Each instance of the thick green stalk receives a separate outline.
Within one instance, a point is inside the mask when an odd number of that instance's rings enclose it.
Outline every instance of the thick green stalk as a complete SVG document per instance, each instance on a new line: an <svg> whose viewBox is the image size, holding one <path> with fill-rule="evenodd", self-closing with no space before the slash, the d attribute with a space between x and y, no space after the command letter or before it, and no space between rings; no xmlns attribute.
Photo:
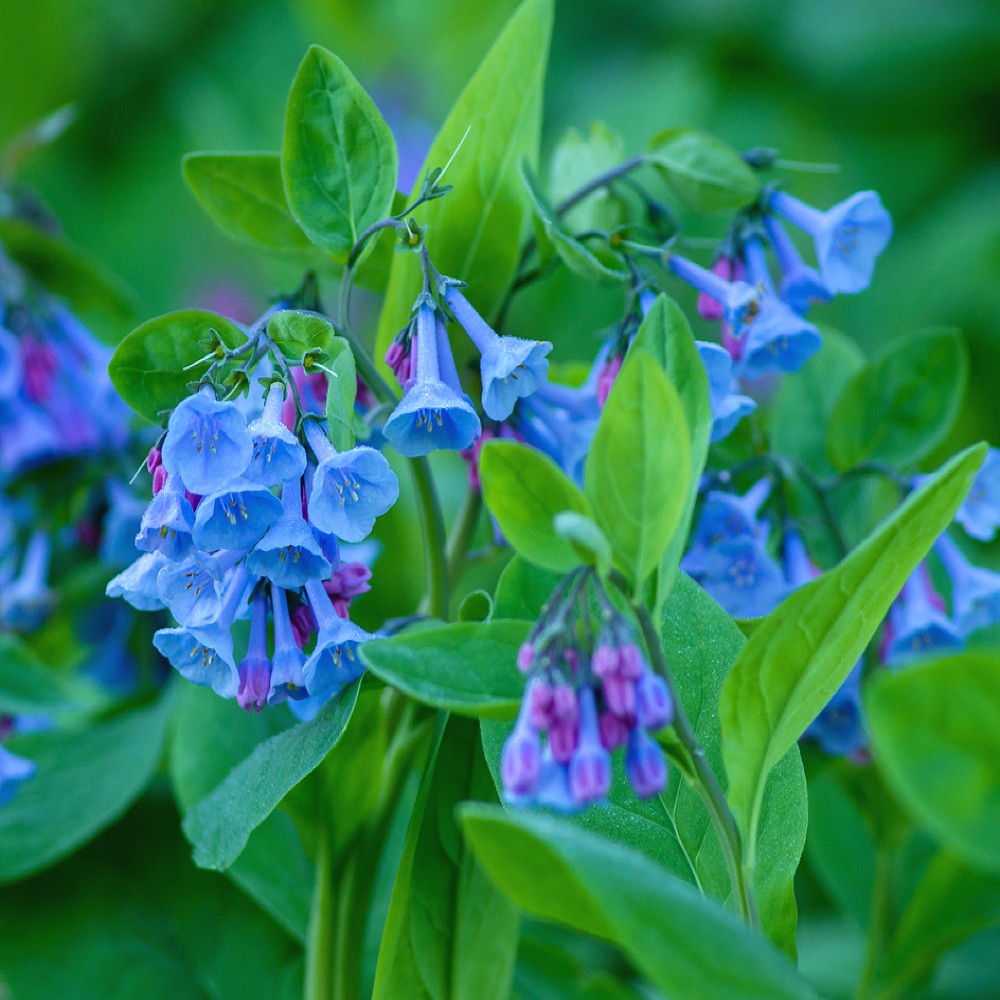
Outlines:
<svg viewBox="0 0 1000 1000"><path fill-rule="evenodd" d="M336 954L334 947L336 926L336 894L334 879L331 837L327 828L328 816L326 797L317 782L317 794L320 798L318 814L320 827L315 862L315 876L307 943L304 996L305 1000L333 1000L334 969Z"/></svg>

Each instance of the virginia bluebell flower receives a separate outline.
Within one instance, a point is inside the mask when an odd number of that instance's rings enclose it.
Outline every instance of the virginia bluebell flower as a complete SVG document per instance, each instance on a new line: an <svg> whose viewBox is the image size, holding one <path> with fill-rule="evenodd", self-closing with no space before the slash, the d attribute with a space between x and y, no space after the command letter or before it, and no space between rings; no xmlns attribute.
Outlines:
<svg viewBox="0 0 1000 1000"><path fill-rule="evenodd" d="M767 267L763 245L755 237L745 243L744 252L749 276L763 292L759 311L746 322L743 335L744 339L737 368L742 377L756 379L764 376L798 371L821 347L821 338L818 330L775 295Z"/></svg>
<svg viewBox="0 0 1000 1000"><path fill-rule="evenodd" d="M8 330L0 325L0 402L13 400L21 386L23 382L23 372L20 349L17 338Z"/></svg>
<svg viewBox="0 0 1000 1000"><path fill-rule="evenodd" d="M885 663L891 666L901 666L921 657L933 654L940 655L959 650L965 645L961 632L943 611L943 603L931 586L926 563L921 563L908 579L899 597L890 609L887 639L882 655Z"/></svg>
<svg viewBox="0 0 1000 1000"><path fill-rule="evenodd" d="M718 302L722 308L723 319L732 329L735 336L741 336L744 323L753 319L760 307L760 293L752 285L742 281L727 281L712 272L684 258L675 254L670 256L668 266L673 273L702 293Z"/></svg>
<svg viewBox="0 0 1000 1000"><path fill-rule="evenodd" d="M868 740L860 696L860 680L863 661L859 659L845 681L816 718L806 729L804 736L817 742L825 753L832 756L842 756L857 760L862 759L868 744Z"/></svg>
<svg viewBox="0 0 1000 1000"><path fill-rule="evenodd" d="M176 406L169 419L167 433L162 448L162 461L168 472L178 474L188 490L200 495L212 494L223 489L243 475L251 460L253 448L245 417L234 402L217 400L214 388L205 385Z"/></svg>
<svg viewBox="0 0 1000 1000"><path fill-rule="evenodd" d="M552 343L497 335L462 294L455 284L447 284L444 302L481 353L480 370L483 390L482 403L485 413L493 420L501 421L509 417L518 398L529 396L546 380L548 367L547 355L552 351Z"/></svg>
<svg viewBox="0 0 1000 1000"><path fill-rule="evenodd" d="M35 774L37 767L35 763L14 754L0 744L0 808L12 800L22 783L30 778Z"/></svg>
<svg viewBox="0 0 1000 1000"><path fill-rule="evenodd" d="M321 583L312 579L305 586L311 610L317 625L317 636L315 645L304 666L303 675L308 692L313 697L327 698L361 675L364 669L356 646L374 637L350 621L339 617Z"/></svg>
<svg viewBox="0 0 1000 1000"><path fill-rule="evenodd" d="M225 584L223 600L219 615L214 623L200 628L163 628L154 633L153 644L181 675L196 684L210 687L223 698L235 698L239 684L239 678L234 658L231 629L234 622L245 613L248 588L251 582L244 565L238 565L231 573Z"/></svg>
<svg viewBox="0 0 1000 1000"><path fill-rule="evenodd" d="M287 698L302 699L307 693L304 676L305 656L295 639L290 618L285 590L277 585L272 585L271 592L274 623L274 650L271 661L271 703L279 703Z"/></svg>
<svg viewBox="0 0 1000 1000"><path fill-rule="evenodd" d="M794 243L781 223L774 215L769 214L764 217L764 224L782 272L779 296L796 312L803 315L815 304L829 301L833 296L816 270L806 265Z"/></svg>
<svg viewBox="0 0 1000 1000"><path fill-rule="evenodd" d="M957 512L955 519L970 536L980 541L989 541L993 539L1000 525L1000 449L990 448L965 500Z"/></svg>
<svg viewBox="0 0 1000 1000"><path fill-rule="evenodd" d="M267 487L273 487L302 477L308 458L299 440L281 421L281 413L284 400L284 389L280 383L274 381L268 390L262 415L250 423L248 429L252 443L251 461L244 473L244 478Z"/></svg>
<svg viewBox="0 0 1000 1000"><path fill-rule="evenodd" d="M886 248L892 233L892 223L877 194L871 191L859 192L824 213L779 190L770 195L769 208L813 237L823 283L831 293L854 293L862 291L870 284L876 258Z"/></svg>
<svg viewBox="0 0 1000 1000"><path fill-rule="evenodd" d="M196 548L207 552L219 549L246 550L252 548L278 519L282 512L281 502L263 485L237 478L228 482L224 488L204 496L199 503L194 522L192 537Z"/></svg>
<svg viewBox="0 0 1000 1000"><path fill-rule="evenodd" d="M194 527L195 516L190 501L186 498L184 485L176 474L169 474L163 487L152 499L143 514L135 541L135 547L144 552L159 552L170 560L184 559L193 548L192 532Z"/></svg>
<svg viewBox="0 0 1000 1000"><path fill-rule="evenodd" d="M307 440L320 463L314 472L308 503L309 519L320 531L331 533L348 542L358 542L370 534L376 519L388 511L398 499L398 480L382 453L370 447L360 446L345 452L337 452L315 420L305 420L304 425Z"/></svg>
<svg viewBox="0 0 1000 1000"><path fill-rule="evenodd" d="M324 580L333 570L312 527L302 516L301 480L285 483L282 492L283 514L249 555L247 561L248 570L255 576L264 576L278 586L290 589L301 587L309 580Z"/></svg>
<svg viewBox="0 0 1000 1000"><path fill-rule="evenodd" d="M159 552L143 554L107 584L105 593L108 597L121 598L138 610L153 611L162 609L164 605L158 589L158 577L161 570L174 564Z"/></svg>
<svg viewBox="0 0 1000 1000"><path fill-rule="evenodd" d="M220 616L222 596L223 567L218 560L204 553L196 552L182 562L165 562L159 570L156 579L156 587L160 599L180 625L190 628L198 628L210 625Z"/></svg>
<svg viewBox="0 0 1000 1000"><path fill-rule="evenodd" d="M416 352L416 376L384 426L384 434L397 451L408 457L425 455L436 449L461 450L468 448L481 432L481 424L470 399L456 387L446 384L436 329L436 311L432 303L422 300L417 306L416 335L412 350Z"/></svg>
<svg viewBox="0 0 1000 1000"><path fill-rule="evenodd" d="M267 650L267 597L262 589L254 599L251 606L251 618L250 633L247 654L237 667L238 685L236 696L237 703L246 711L255 711L259 713L267 703L271 688L272 667Z"/></svg>
<svg viewBox="0 0 1000 1000"><path fill-rule="evenodd" d="M136 530L141 521L146 505L124 482L109 477L105 482L104 497L107 503L107 510L102 519L100 529L99 554L100 560L110 566L125 565L134 558Z"/></svg>
<svg viewBox="0 0 1000 1000"><path fill-rule="evenodd" d="M787 595L788 588L781 568L768 552L761 539L747 535L723 539L711 548L704 565L704 572L698 576L698 581L711 596L734 618L753 618L769 614Z"/></svg>
<svg viewBox="0 0 1000 1000"><path fill-rule="evenodd" d="M20 574L4 586L0 595L0 626L17 631L30 632L40 627L54 605L55 595L47 585L47 581L51 551L51 540L45 531L37 531L30 538L24 552Z"/></svg>
<svg viewBox="0 0 1000 1000"><path fill-rule="evenodd" d="M706 572L707 560L712 549L724 540L746 536L756 539L766 538L769 525L759 520L759 514L771 491L771 479L765 478L758 481L742 496L718 490L708 491L687 552L682 563L684 571L695 576Z"/></svg>
<svg viewBox="0 0 1000 1000"><path fill-rule="evenodd" d="M589 687L582 687L579 692L579 724L577 746L569 762L569 790L574 800L582 805L602 800L606 797L611 785L611 761L609 752L601 743L596 702L593 689Z"/></svg>
<svg viewBox="0 0 1000 1000"><path fill-rule="evenodd" d="M599 417L596 396L591 396L587 402L586 407L593 405L594 416L586 416L580 411L573 412L562 407L550 405L542 399L543 388L534 397L518 401L516 413L516 429L526 443L547 455L578 484L582 484L585 464Z"/></svg>
<svg viewBox="0 0 1000 1000"><path fill-rule="evenodd" d="M968 636L976 630L989 627L1000 621L1000 574L985 568L969 563L955 542L946 535L940 535L935 544L935 549L951 579L952 611L954 620L963 636Z"/></svg>
<svg viewBox="0 0 1000 1000"><path fill-rule="evenodd" d="M711 436L713 442L724 439L732 432L741 420L756 409L756 402L748 396L739 393L731 356L725 348L710 342L696 341L696 347L704 365L709 384L710 400L713 421Z"/></svg>

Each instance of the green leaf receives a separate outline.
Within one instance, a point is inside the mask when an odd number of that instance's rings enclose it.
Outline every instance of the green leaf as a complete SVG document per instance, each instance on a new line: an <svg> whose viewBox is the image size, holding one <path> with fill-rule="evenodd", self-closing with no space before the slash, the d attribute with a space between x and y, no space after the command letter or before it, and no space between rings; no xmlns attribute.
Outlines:
<svg viewBox="0 0 1000 1000"><path fill-rule="evenodd" d="M125 337L113 354L108 370L114 387L131 408L149 420L161 422L163 411L170 410L189 394L187 386L208 369L209 361L185 371L207 353L206 343L214 331L226 347L233 348L246 342L246 335L231 321L216 313L202 310L184 310L157 317L141 325Z"/></svg>
<svg viewBox="0 0 1000 1000"><path fill-rule="evenodd" d="M1000 860L996 848L1000 840L1000 745L996 739L1000 726L1000 657L994 654L970 652L897 672L885 671L867 686L864 700L875 753L888 783L903 804L920 823L969 864L1000 874Z"/></svg>
<svg viewBox="0 0 1000 1000"><path fill-rule="evenodd" d="M257 715L244 712L232 701L221 699L211 689L186 683L181 690L170 745L169 764L170 776L181 813L185 814L225 779L228 773L264 742L281 731L281 721L294 722L288 713L267 712ZM313 865L307 856L292 817L277 809L252 833L246 847L225 873L298 941L306 942L314 877Z"/></svg>
<svg viewBox="0 0 1000 1000"><path fill-rule="evenodd" d="M611 551L610 544L604 534L591 518L573 511L563 511L555 516L553 523L556 533L570 541L581 560L596 567L602 576L606 576L611 567Z"/></svg>
<svg viewBox="0 0 1000 1000"><path fill-rule="evenodd" d="M580 559L570 541L557 533L554 521L557 514L568 510L590 517L593 511L586 497L549 457L515 441L493 440L485 443L480 456L480 474L485 502L507 540L516 551L541 567L563 573L580 564Z"/></svg>
<svg viewBox="0 0 1000 1000"><path fill-rule="evenodd" d="M318 766L343 735L357 701L359 682L345 688L329 702L313 720L282 732L260 745L244 760L209 794L186 814L183 824L184 833L194 846L193 858L199 867L225 870L240 856L252 833L273 811L289 791Z"/></svg>
<svg viewBox="0 0 1000 1000"><path fill-rule="evenodd" d="M642 352L630 356L620 373L605 406L587 458L585 474L585 491L594 509L596 521L610 541L616 565L623 570L637 591L661 560L677 530L687 498L691 465L691 444L687 422L680 398L656 360Z"/></svg>
<svg viewBox="0 0 1000 1000"><path fill-rule="evenodd" d="M492 616L493 604L492 596L486 591L478 589L470 592L462 599L457 616L460 622L481 622L486 621Z"/></svg>
<svg viewBox="0 0 1000 1000"><path fill-rule="evenodd" d="M517 652L527 636L530 626L529 622L492 620L487 622L466 622L418 631L366 643L360 648L363 660L374 674L416 699L440 709L486 718L514 718L524 690L524 679L516 665Z"/></svg>
<svg viewBox="0 0 1000 1000"><path fill-rule="evenodd" d="M329 266L330 260L319 252L294 219L289 209L282 181L280 156L276 153L219 153L198 152L187 154L182 161L183 176L202 207L224 234L243 244L309 266Z"/></svg>
<svg viewBox="0 0 1000 1000"><path fill-rule="evenodd" d="M269 317L267 321L267 334L279 349L284 357L291 361L301 361L306 353L312 350L319 350L326 354L330 352L338 338L332 323L323 317L312 313L289 310L282 310Z"/></svg>
<svg viewBox="0 0 1000 1000"><path fill-rule="evenodd" d="M685 415L690 436L690 473L682 513L659 569L657 605L661 607L674 585L681 556L686 545L698 493L698 487L707 457L712 427L712 414L707 376L689 322L680 307L666 295L659 295L644 319L630 348L630 356L642 352L650 355L660 364L677 393Z"/></svg>
<svg viewBox="0 0 1000 1000"><path fill-rule="evenodd" d="M767 941L751 932L739 919L668 873L640 853L545 815L506 813L495 807L468 804L460 811L466 838L492 879L521 907L530 913L618 943L643 975L674 1000L730 1000L734 997L766 997L770 1000L815 997L790 964Z"/></svg>
<svg viewBox="0 0 1000 1000"><path fill-rule="evenodd" d="M828 424L826 449L836 469L844 470L864 461L876 460L898 467L910 466L926 455L947 436L962 404L968 378L968 357L959 333L952 329L940 328L905 337L877 356L847 383L833 408Z"/></svg>
<svg viewBox="0 0 1000 1000"><path fill-rule="evenodd" d="M819 352L807 361L802 370L784 377L770 415L771 448L777 454L786 455L800 460L817 475L832 475L835 471L826 454L826 430L831 424L830 414L845 385L865 364L864 354L852 340L835 330L824 328L822 332L822 346Z"/></svg>
<svg viewBox="0 0 1000 1000"><path fill-rule="evenodd" d="M151 781L162 752L172 701L169 692L152 705L97 724L85 730L38 732L13 739L7 744L11 751L36 763L36 775L22 784L13 800L0 809L0 882L11 881L40 870L71 852L120 817Z"/></svg>
<svg viewBox="0 0 1000 1000"><path fill-rule="evenodd" d="M664 175L674 194L689 210L703 214L733 212L752 203L760 193L760 182L757 176L736 151L713 136L694 129L676 128L659 133L651 140L649 150L651 159Z"/></svg>
<svg viewBox="0 0 1000 1000"><path fill-rule="evenodd" d="M30 272L37 281L49 291L66 299L75 312L92 326L95 332L107 343L117 343L123 332L134 319L137 308L135 293L117 276L83 250L62 237L52 236L27 223L12 219L0 219L0 241L6 253L18 264Z"/></svg>
<svg viewBox="0 0 1000 1000"><path fill-rule="evenodd" d="M533 620L538 618L544 605L549 599L562 576L539 568L516 554L504 568L500 575L495 592L494 618Z"/></svg>
<svg viewBox="0 0 1000 1000"><path fill-rule="evenodd" d="M335 448L340 452L354 448L356 427L355 404L358 388L355 358L351 347L345 339L338 337L329 348L329 360L324 363L327 368L327 395L325 411L328 424L328 435Z"/></svg>
<svg viewBox="0 0 1000 1000"><path fill-rule="evenodd" d="M926 481L873 535L835 568L790 596L756 627L723 686L720 708L724 758L730 782L728 797L747 844L747 867L752 870L761 799L768 774L841 685L877 629L908 576L948 524L964 498L986 451L980 444L955 457Z"/></svg>
<svg viewBox="0 0 1000 1000"><path fill-rule="evenodd" d="M360 234L373 223L387 216L392 206L398 171L397 151L392 133L372 100L338 57L318 46L311 46L299 67L288 97L281 161L282 176L290 210L306 235L340 262L345 263Z"/></svg>
<svg viewBox="0 0 1000 1000"><path fill-rule="evenodd" d="M573 128L567 129L559 139L552 153L548 185L552 203L558 204L597 177L618 166L625 161L625 148L623 139L601 122L593 122L585 136ZM618 227L624 220L621 200L603 186L589 196L562 217L562 226L569 231L599 230L609 232Z"/></svg>
<svg viewBox="0 0 1000 1000"><path fill-rule="evenodd" d="M518 934L519 914L486 877L479 864L463 844L455 820L456 805L469 798L496 798L482 758L476 724L457 717L440 720L434 750L427 764L412 816L383 934L375 981L374 1000L423 1000L505 1000L509 995Z"/></svg>
<svg viewBox="0 0 1000 1000"><path fill-rule="evenodd" d="M589 250L585 244L568 234L560 225L555 213L542 192L530 164L525 161L520 164L521 179L529 196L537 222L545 239L562 261L572 272L585 280L596 282L628 282L632 276L625 266L614 266L605 263Z"/></svg>
<svg viewBox="0 0 1000 1000"><path fill-rule="evenodd" d="M515 273L529 211L517 170L523 158L536 162L541 125L542 93L553 14L553 0L524 0L456 102L428 152L423 171L444 166L458 150L443 180L455 188L447 195L420 208L418 221L429 227L426 245L439 272L469 282L471 298L482 315L489 318L499 305ZM375 353L380 362L397 331L405 325L423 281L417 259L408 254L396 254L392 266L387 294L380 318Z"/></svg>
<svg viewBox="0 0 1000 1000"><path fill-rule="evenodd" d="M95 687L82 678L51 670L42 663L25 643L12 633L0 634L0 715L60 715L97 709L107 698Z"/></svg>
<svg viewBox="0 0 1000 1000"><path fill-rule="evenodd" d="M959 943L986 928L1000 923L1000 877L971 868L954 855L944 852L935 858L900 916L885 962L882 978L892 986L885 995L903 996L910 985L930 973L941 956Z"/></svg>

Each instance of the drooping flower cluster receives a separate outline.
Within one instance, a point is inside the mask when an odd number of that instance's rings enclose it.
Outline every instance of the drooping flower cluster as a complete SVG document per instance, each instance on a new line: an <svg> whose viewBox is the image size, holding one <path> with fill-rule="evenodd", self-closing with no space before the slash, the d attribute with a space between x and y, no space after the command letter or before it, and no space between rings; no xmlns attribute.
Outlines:
<svg viewBox="0 0 1000 1000"><path fill-rule="evenodd" d="M673 703L665 680L653 673L635 640L633 626L617 611L590 570L577 570L561 583L518 654L518 667L529 678L514 730L505 743L501 759L501 774L507 800L518 805L537 804L569 813L606 798L611 784L611 753L619 747L625 747L624 770L635 792L644 799L660 793L666 785L667 767L662 749L649 735L672 721ZM601 611L595 637L591 619L591 585Z"/></svg>
<svg viewBox="0 0 1000 1000"><path fill-rule="evenodd" d="M362 673L356 645L372 637L346 618L351 598L367 589L368 568L340 560L340 542L359 543L398 498L398 481L382 453L366 445L339 452L331 443L318 418L301 411L299 396L287 376L266 378L263 399L249 416L235 401L218 398L217 387L206 381L172 411L161 446L151 452L148 465L153 475L154 496L145 511L135 543L144 554L109 584L108 592L144 610L167 607L179 625L157 631L153 644L182 675L253 711L289 698L319 704ZM245 656L237 657L233 626L249 616L250 626ZM294 408L281 421L287 393L291 393Z"/></svg>

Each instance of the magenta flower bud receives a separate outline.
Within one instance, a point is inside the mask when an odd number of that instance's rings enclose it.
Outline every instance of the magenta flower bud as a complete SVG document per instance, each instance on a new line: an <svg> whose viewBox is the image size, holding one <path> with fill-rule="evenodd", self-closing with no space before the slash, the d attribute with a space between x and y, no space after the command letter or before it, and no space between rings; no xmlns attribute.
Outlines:
<svg viewBox="0 0 1000 1000"><path fill-rule="evenodd" d="M640 649L633 643L626 643L618 648L618 673L625 678L636 680L646 673L646 664Z"/></svg>
<svg viewBox="0 0 1000 1000"><path fill-rule="evenodd" d="M550 725L548 732L548 745L555 760L562 764L568 763L577 747L578 735L576 723L558 719Z"/></svg>
<svg viewBox="0 0 1000 1000"><path fill-rule="evenodd" d="M601 745L596 706L593 691L590 687L581 690L579 698L580 710L579 745L569 764L569 784L571 795L580 804L590 803L604 798L610 789L611 779L611 764L609 752Z"/></svg>
<svg viewBox="0 0 1000 1000"><path fill-rule="evenodd" d="M559 720L576 725L579 717L579 707L577 695L573 688L567 684L556 684L553 689L552 707L553 715Z"/></svg>
<svg viewBox="0 0 1000 1000"><path fill-rule="evenodd" d="M535 651L533 644L530 642L525 642L520 647L517 656L517 664L518 668L521 672L526 674L530 672L534 661Z"/></svg>
<svg viewBox="0 0 1000 1000"><path fill-rule="evenodd" d="M631 785L640 798L650 798L662 792L666 785L667 777L667 765L662 749L641 729L634 729L629 737L625 763L626 774Z"/></svg>
<svg viewBox="0 0 1000 1000"><path fill-rule="evenodd" d="M648 730L654 731L668 724L673 719L673 703L668 686L662 677L647 671L636 683L636 711L639 725Z"/></svg>
<svg viewBox="0 0 1000 1000"><path fill-rule="evenodd" d="M539 730L547 730L553 720L552 707L553 695L552 686L537 678L529 687L528 693L529 711L529 717L533 726Z"/></svg>
<svg viewBox="0 0 1000 1000"><path fill-rule="evenodd" d="M610 711L604 711L599 718L599 728L602 745L609 751L613 751L627 742L630 731L630 727L624 719Z"/></svg>
<svg viewBox="0 0 1000 1000"><path fill-rule="evenodd" d="M611 711L617 715L630 718L636 714L636 687L635 682L619 675L612 675L604 678L602 684L602 690L606 704Z"/></svg>
<svg viewBox="0 0 1000 1000"><path fill-rule="evenodd" d="M607 361L600 373L597 384L597 399L599 406L603 408L622 366L623 358L620 354L614 356Z"/></svg>
<svg viewBox="0 0 1000 1000"><path fill-rule="evenodd" d="M591 664L594 674L602 679L617 674L619 667L619 651L617 647L608 643L601 643L595 650L591 660Z"/></svg>
<svg viewBox="0 0 1000 1000"><path fill-rule="evenodd" d="M703 292L699 292L697 300L697 311L702 318L708 321L717 321L723 319L723 311L720 303ZM711 268L711 272L724 280L729 281L735 278L732 257L723 255L716 259Z"/></svg>
<svg viewBox="0 0 1000 1000"><path fill-rule="evenodd" d="M507 795L529 795L533 793L538 783L541 767L542 748L538 731L530 724L527 711L528 699L524 699L515 728L504 744L501 759L501 778Z"/></svg>

